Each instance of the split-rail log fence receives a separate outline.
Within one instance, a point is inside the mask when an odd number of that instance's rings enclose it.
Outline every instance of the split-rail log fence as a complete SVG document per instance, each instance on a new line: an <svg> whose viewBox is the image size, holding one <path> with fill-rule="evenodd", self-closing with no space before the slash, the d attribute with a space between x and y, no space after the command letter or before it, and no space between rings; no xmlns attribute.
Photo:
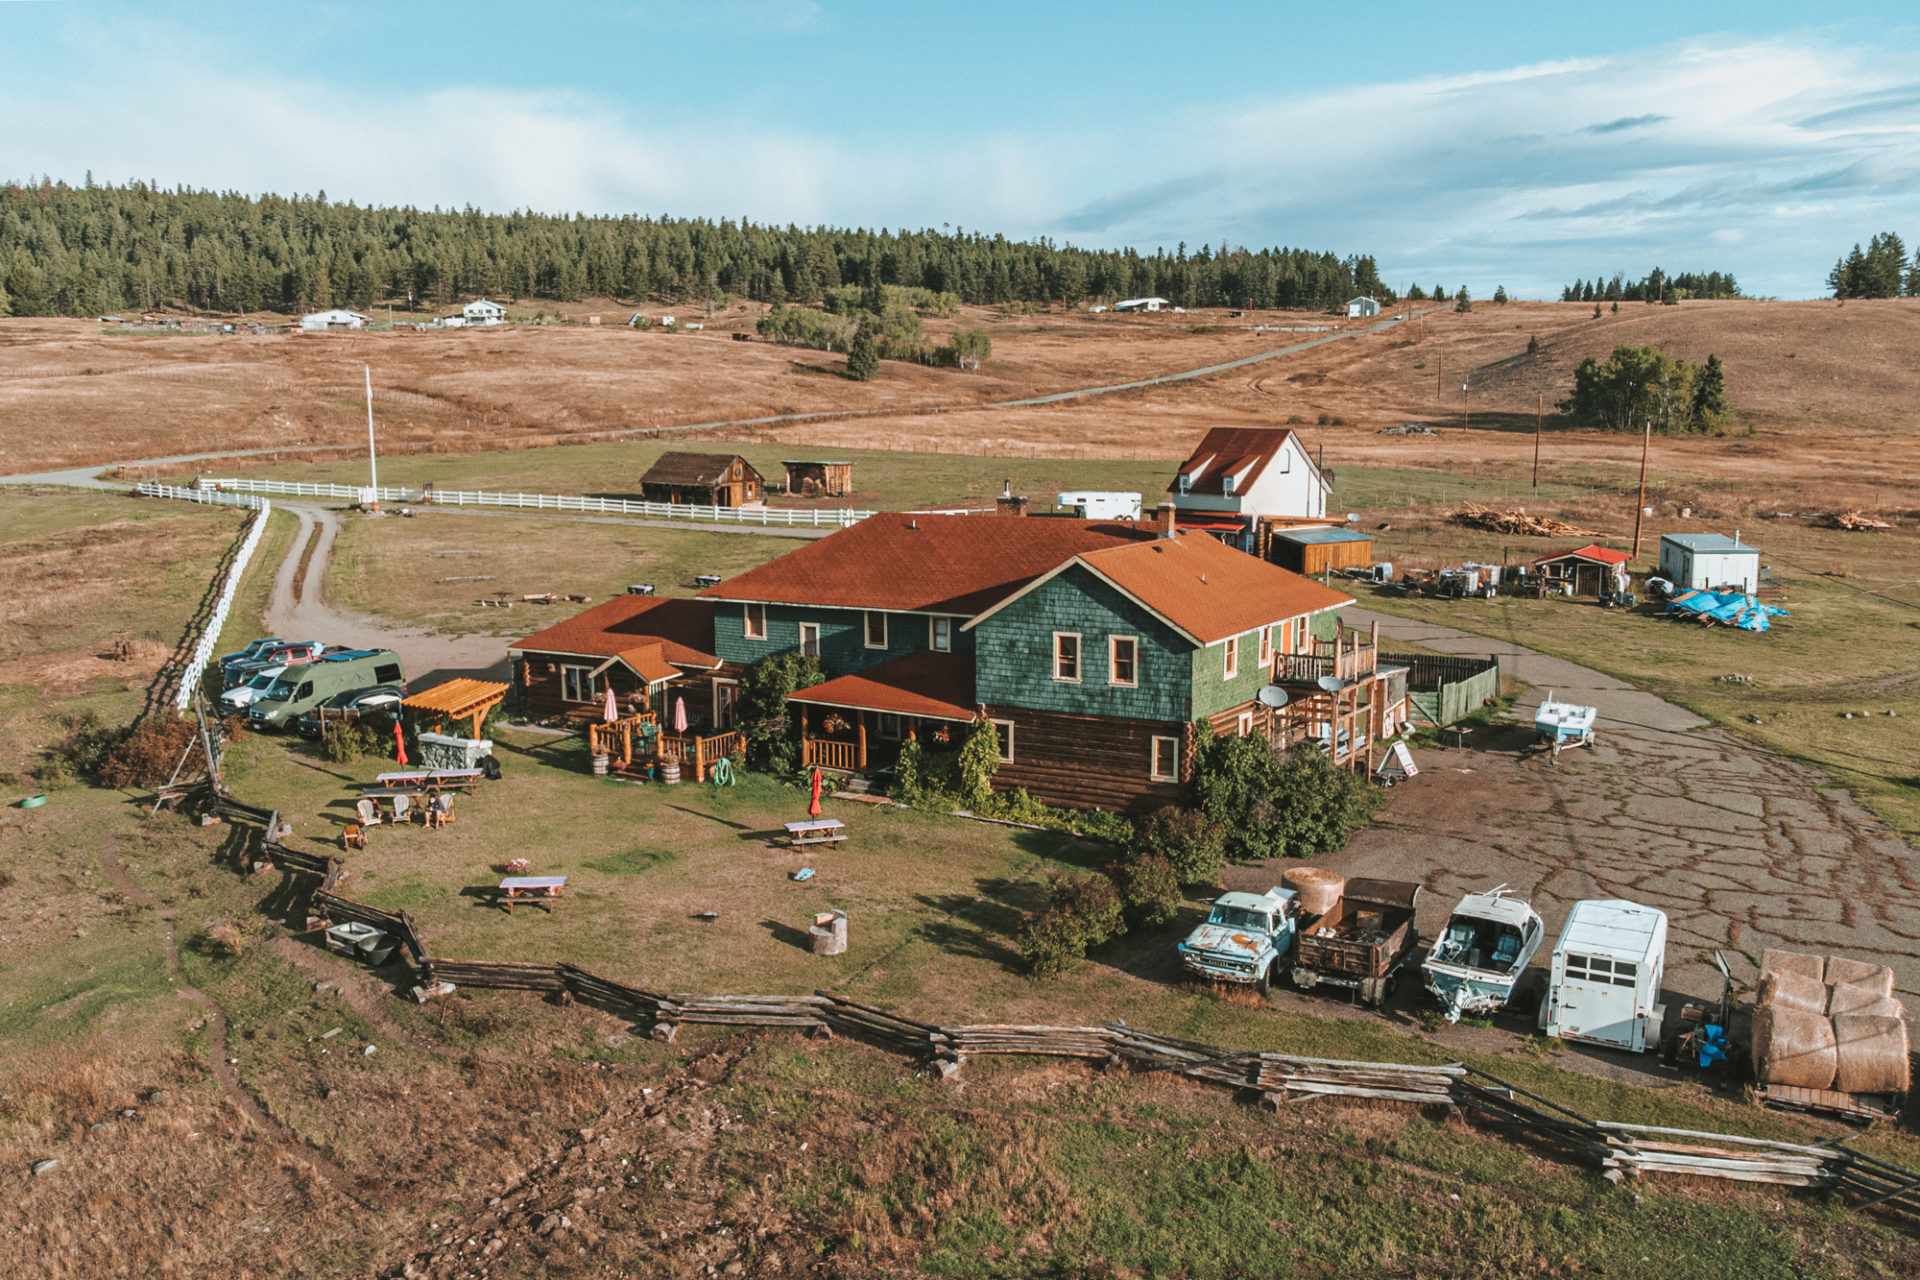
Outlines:
<svg viewBox="0 0 1920 1280"><path fill-rule="evenodd" d="M1078 1058L1138 1072L1169 1072L1257 1094L1273 1108L1331 1095L1469 1111L1497 1129L1527 1133L1615 1181L1651 1174L1682 1174L1850 1193L1857 1208L1890 1207L1920 1217L1920 1174L1834 1141L1818 1145L1590 1119L1560 1104L1462 1063L1404 1064L1321 1059L1267 1051L1236 1050L1154 1033L1116 1021L1096 1025L928 1024L821 990L809 995L660 994L570 964L459 960L431 955L410 916L355 901L334 892L349 874L340 859L279 844L279 813L220 798L215 809L262 823L265 833L250 864L321 877L311 897L313 915L323 920L365 923L397 934L426 978L422 999L443 986L529 990L590 1004L647 1026L654 1039L673 1040L682 1024L807 1031L817 1036L844 1034L927 1060L943 1076L956 1075L973 1055Z"/></svg>

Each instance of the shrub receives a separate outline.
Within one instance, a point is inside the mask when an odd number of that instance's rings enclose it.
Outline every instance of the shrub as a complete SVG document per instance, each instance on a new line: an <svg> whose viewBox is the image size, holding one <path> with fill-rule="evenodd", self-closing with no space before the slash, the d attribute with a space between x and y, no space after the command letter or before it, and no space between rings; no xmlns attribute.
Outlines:
<svg viewBox="0 0 1920 1280"><path fill-rule="evenodd" d="M1157 927L1174 919L1183 900L1174 868L1167 858L1148 854L1123 859L1110 865L1106 871L1119 893L1127 921L1131 927Z"/></svg>
<svg viewBox="0 0 1920 1280"><path fill-rule="evenodd" d="M1167 806L1137 821L1128 846L1132 857L1154 857L1166 861L1181 885L1215 885L1226 858L1227 831L1200 811L1179 806Z"/></svg>
<svg viewBox="0 0 1920 1280"><path fill-rule="evenodd" d="M246 948L246 935L235 923L225 920L219 920L211 923L194 938L194 946L204 954L222 958L237 958Z"/></svg>
<svg viewBox="0 0 1920 1280"><path fill-rule="evenodd" d="M736 707L736 722L743 737L747 763L754 768L781 775L793 774L800 766L798 723L788 712L785 699L793 692L821 683L825 678L817 659L790 652L771 656L751 665L742 676L739 698Z"/></svg>
<svg viewBox="0 0 1920 1280"><path fill-rule="evenodd" d="M157 719L145 720L129 731L120 732L95 771L101 785L119 788L160 786L169 781L190 750L198 757L200 750L196 743L197 727L193 721Z"/></svg>
<svg viewBox="0 0 1920 1280"><path fill-rule="evenodd" d="M1031 971L1037 974L1070 972L1089 950L1124 932L1125 920L1119 892L1110 877L1055 871L1049 873L1050 902L1047 908L1026 922L1018 943Z"/></svg>
<svg viewBox="0 0 1920 1280"><path fill-rule="evenodd" d="M849 345L845 374L851 380L863 381L871 379L879 370L880 352L878 337L870 321L862 320Z"/></svg>
<svg viewBox="0 0 1920 1280"><path fill-rule="evenodd" d="M1241 862L1281 856L1303 857L1342 848L1352 831L1368 821L1379 799L1363 776L1337 766L1317 744L1304 743L1282 758L1261 738L1218 738L1203 733L1196 789L1200 810L1226 831L1226 856Z"/></svg>
<svg viewBox="0 0 1920 1280"><path fill-rule="evenodd" d="M993 798L991 784L999 763L1000 751L996 727L991 720L983 718L975 722L958 754L958 789L961 799L971 807L985 806Z"/></svg>
<svg viewBox="0 0 1920 1280"><path fill-rule="evenodd" d="M333 723L325 726L320 743L320 755L330 763L345 763L380 752L383 746L383 736L373 726L357 723Z"/></svg>
<svg viewBox="0 0 1920 1280"><path fill-rule="evenodd" d="M1331 421L1331 414L1322 411L1318 416L1317 424L1323 426L1329 425Z"/></svg>

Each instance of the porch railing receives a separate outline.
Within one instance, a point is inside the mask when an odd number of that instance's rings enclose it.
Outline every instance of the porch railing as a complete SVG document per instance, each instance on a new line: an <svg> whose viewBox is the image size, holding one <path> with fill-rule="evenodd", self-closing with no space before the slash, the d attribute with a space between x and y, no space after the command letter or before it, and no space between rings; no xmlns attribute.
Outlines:
<svg viewBox="0 0 1920 1280"><path fill-rule="evenodd" d="M803 743L803 766L846 771L857 770L858 748L857 743L836 741L828 739L806 739Z"/></svg>
<svg viewBox="0 0 1920 1280"><path fill-rule="evenodd" d="M1303 654L1281 654L1275 656L1274 677L1275 683L1315 684L1323 677L1332 675L1350 683L1370 677L1377 667L1378 651L1374 645L1357 643L1339 646L1332 642L1316 643L1314 652Z"/></svg>
<svg viewBox="0 0 1920 1280"><path fill-rule="evenodd" d="M675 760L692 768L695 781L705 781L710 770L717 761L735 755L741 748L741 735L736 731L703 737L663 734L659 737L657 750L661 760Z"/></svg>

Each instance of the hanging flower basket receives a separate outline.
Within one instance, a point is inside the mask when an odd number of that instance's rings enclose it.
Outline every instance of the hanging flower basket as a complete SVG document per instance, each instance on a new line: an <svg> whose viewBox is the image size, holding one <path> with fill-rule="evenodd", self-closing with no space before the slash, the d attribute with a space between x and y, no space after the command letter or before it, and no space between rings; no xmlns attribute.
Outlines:
<svg viewBox="0 0 1920 1280"><path fill-rule="evenodd" d="M943 726L935 730L932 738L935 743L944 745L951 743L951 732L948 727Z"/></svg>
<svg viewBox="0 0 1920 1280"><path fill-rule="evenodd" d="M837 713L829 713L824 719L822 723L823 730L829 734L836 734L848 731L851 727L850 722Z"/></svg>

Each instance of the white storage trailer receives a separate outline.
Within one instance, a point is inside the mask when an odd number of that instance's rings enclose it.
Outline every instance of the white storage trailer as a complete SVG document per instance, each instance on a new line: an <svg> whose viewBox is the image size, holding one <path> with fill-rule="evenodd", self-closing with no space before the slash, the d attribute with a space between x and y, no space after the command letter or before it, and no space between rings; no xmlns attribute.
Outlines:
<svg viewBox="0 0 1920 1280"><path fill-rule="evenodd" d="M1585 900L1575 903L1552 955L1547 997L1542 1006L1543 1028L1549 1036L1644 1052L1659 1049L1666 1009L1660 1000L1668 922L1664 911L1623 900Z"/></svg>
<svg viewBox="0 0 1920 1280"><path fill-rule="evenodd" d="M1143 496L1140 492L1073 491L1058 493L1057 505L1074 513L1077 518L1093 520L1119 520L1138 521L1142 516Z"/></svg>
<svg viewBox="0 0 1920 1280"><path fill-rule="evenodd" d="M1750 595L1759 585L1759 550L1742 542L1737 532L1733 537L1715 533L1664 534L1661 539L1659 560L1660 574L1682 589L1693 588L1711 590L1726 588Z"/></svg>

